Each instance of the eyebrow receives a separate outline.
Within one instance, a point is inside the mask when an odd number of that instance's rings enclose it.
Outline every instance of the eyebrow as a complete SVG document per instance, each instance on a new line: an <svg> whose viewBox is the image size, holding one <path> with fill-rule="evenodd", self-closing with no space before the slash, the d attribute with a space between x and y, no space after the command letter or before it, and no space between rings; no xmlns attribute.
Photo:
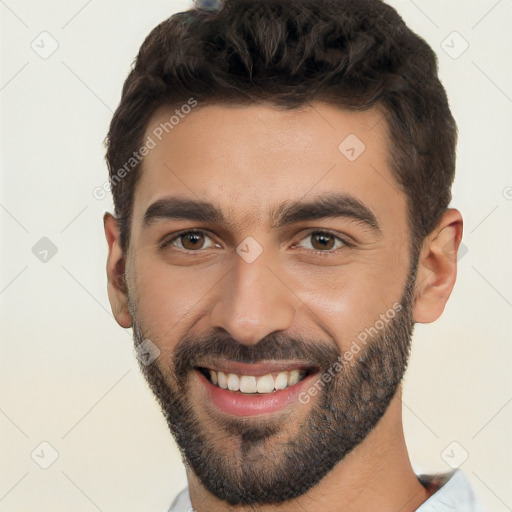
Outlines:
<svg viewBox="0 0 512 512"><path fill-rule="evenodd" d="M307 201L286 201L277 208L271 208L269 218L271 228L276 229L303 221L317 220L327 218L348 218L363 224L375 232L381 234L381 229L376 217L371 210L358 199L348 194L327 193ZM228 222L222 210L212 203L205 201L191 199L180 196L167 196L156 201L147 208L142 223L143 227L147 227L159 221L175 219L188 220L228 225L233 223Z"/></svg>

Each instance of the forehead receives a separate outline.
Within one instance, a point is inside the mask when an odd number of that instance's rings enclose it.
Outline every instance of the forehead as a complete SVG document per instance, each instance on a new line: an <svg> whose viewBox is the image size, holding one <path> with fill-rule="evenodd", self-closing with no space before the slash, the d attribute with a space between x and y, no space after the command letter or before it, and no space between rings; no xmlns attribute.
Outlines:
<svg viewBox="0 0 512 512"><path fill-rule="evenodd" d="M147 127L145 141L152 141L150 149L144 160L134 199L134 219L141 218L149 205L167 195L179 195L197 199L212 201L240 222L269 222L269 215L285 201L312 197L330 192L337 192L353 196L377 210L386 204L405 207L405 198L390 169L387 127L385 119L380 110L374 109L363 112L351 112L323 103L314 103L300 109L286 110L266 105L237 106L209 105L184 110L162 109L154 115Z"/></svg>

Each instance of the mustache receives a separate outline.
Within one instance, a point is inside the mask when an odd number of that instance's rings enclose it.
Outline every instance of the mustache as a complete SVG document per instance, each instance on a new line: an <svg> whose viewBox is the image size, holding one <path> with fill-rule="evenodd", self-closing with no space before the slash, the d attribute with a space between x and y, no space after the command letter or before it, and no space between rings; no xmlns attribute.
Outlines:
<svg viewBox="0 0 512 512"><path fill-rule="evenodd" d="M230 360L235 362L252 364L263 361L274 360L297 361L306 365L322 368L327 368L342 355L337 346L315 339L310 339L300 336L288 337L279 332L269 334L253 345L247 345L239 342L229 335L227 331L218 329L206 335L182 338L176 346L173 357L175 374L179 378L184 378L188 372L196 367L214 363L220 360Z"/></svg>

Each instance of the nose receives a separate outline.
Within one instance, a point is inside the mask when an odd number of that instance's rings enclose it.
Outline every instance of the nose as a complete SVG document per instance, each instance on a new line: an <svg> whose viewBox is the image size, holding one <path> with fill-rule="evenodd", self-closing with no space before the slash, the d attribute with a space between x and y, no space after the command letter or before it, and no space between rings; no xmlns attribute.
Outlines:
<svg viewBox="0 0 512 512"><path fill-rule="evenodd" d="M236 254L234 266L227 276L223 279L217 301L210 314L210 319L213 327L219 327L224 329L241 344L253 345L271 333L288 329L292 325L300 299L294 294L282 273L275 268L275 264L271 265L270 256L265 251L254 261L249 263Z"/></svg>

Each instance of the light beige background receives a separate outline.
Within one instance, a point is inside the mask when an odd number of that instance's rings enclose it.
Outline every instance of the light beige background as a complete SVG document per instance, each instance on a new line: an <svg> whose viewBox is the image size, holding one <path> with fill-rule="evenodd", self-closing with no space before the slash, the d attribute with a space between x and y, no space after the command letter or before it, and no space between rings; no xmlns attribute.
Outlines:
<svg viewBox="0 0 512 512"><path fill-rule="evenodd" d="M139 373L132 351L131 332L119 328L111 316L106 291L105 262L107 253L102 228L102 213L112 208L110 197L95 200L92 191L107 180L102 142L133 58L150 29L175 12L189 8L188 1L88 1L32 2L1 0L0 5L1 24L1 182L0 205L1 253L0 511L53 511L164 511L186 481L180 457L157 406ZM511 36L512 1L392 0L411 28L424 37L439 55L440 72L461 132L453 206L460 208L465 219L464 245L468 252L460 260L459 279L444 315L436 324L417 326L411 363L405 380L404 419L411 456L417 472L445 471L460 463L488 511L512 511L511 466L512 387L511 382L512 289L510 268L512 196L510 162L512 131L512 81ZM30 46L46 30L60 47L45 60ZM32 253L33 246L43 237L49 238L59 251L44 264ZM46 440L60 456L47 470L38 465L51 462L52 449L39 444ZM457 58L452 58L464 48L464 39L470 47Z"/></svg>

